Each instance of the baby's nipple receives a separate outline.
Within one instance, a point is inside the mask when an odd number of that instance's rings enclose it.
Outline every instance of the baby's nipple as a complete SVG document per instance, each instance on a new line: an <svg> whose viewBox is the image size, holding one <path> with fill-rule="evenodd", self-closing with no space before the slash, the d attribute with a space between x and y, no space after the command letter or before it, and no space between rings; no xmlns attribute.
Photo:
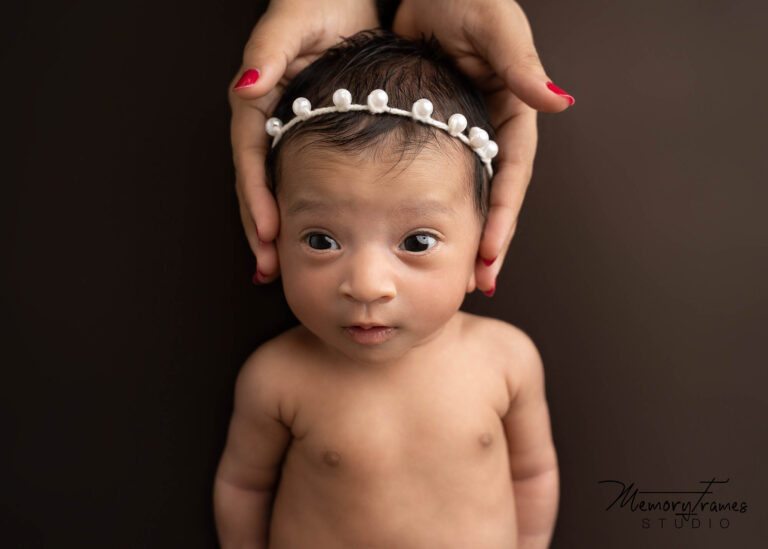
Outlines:
<svg viewBox="0 0 768 549"><path fill-rule="evenodd" d="M480 444L484 447L487 447L491 445L493 441L493 438L491 434L487 432L480 435L479 440Z"/></svg>
<svg viewBox="0 0 768 549"><path fill-rule="evenodd" d="M323 456L324 462L330 466L334 467L338 466L340 460L340 456L338 452L332 451L326 451Z"/></svg>

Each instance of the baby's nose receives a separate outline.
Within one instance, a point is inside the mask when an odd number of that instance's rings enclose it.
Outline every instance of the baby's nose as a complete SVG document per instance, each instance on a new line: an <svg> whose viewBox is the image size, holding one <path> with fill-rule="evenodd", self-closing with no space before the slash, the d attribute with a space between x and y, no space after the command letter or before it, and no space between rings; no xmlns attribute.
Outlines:
<svg viewBox="0 0 768 549"><path fill-rule="evenodd" d="M360 251L352 255L345 271L345 275L339 288L340 294L346 298L363 303L370 303L378 301L389 301L396 296L396 287L389 260L380 253L372 251Z"/></svg>

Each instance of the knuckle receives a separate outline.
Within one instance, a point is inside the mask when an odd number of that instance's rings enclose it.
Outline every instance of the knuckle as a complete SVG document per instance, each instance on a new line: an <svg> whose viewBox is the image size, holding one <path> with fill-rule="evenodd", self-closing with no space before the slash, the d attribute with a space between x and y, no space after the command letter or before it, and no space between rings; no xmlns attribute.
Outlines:
<svg viewBox="0 0 768 549"><path fill-rule="evenodd" d="M533 48L523 50L520 56L520 61L524 64L529 67L536 67L541 66L541 61L538 52Z"/></svg>

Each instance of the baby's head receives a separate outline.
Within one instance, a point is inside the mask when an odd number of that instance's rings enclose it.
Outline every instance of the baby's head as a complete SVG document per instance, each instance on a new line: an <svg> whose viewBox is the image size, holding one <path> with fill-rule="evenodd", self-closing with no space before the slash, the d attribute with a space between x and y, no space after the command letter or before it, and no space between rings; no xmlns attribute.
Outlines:
<svg viewBox="0 0 768 549"><path fill-rule="evenodd" d="M283 133L267 158L267 173L281 213L277 246L286 300L300 321L333 350L360 362L391 362L404 356L412 349L437 339L458 310L466 292L473 287L477 248L488 207L489 173L479 154L448 131L402 116L348 110L304 119ZM434 42L406 40L387 33L367 32L356 35L325 54L297 75L286 89L273 115L286 122L293 118L292 103L298 97L307 98L314 109L333 105L333 93L341 87L350 91L353 103L365 105L369 93L377 88L386 91L389 106L409 111L416 100L427 97L435 108L431 118L446 122L455 112L465 115L469 125L492 131L482 98Z"/></svg>

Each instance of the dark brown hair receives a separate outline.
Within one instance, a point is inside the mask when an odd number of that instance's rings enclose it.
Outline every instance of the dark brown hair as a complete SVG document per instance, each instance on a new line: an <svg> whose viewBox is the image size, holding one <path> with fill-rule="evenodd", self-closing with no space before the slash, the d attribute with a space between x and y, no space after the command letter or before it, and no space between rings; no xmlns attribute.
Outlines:
<svg viewBox="0 0 768 549"><path fill-rule="evenodd" d="M389 97L388 105L408 110L417 99L428 98L434 105L433 118L445 121L454 113L461 113L468 119L468 127L477 126L486 129L493 139L493 132L483 98L433 38L416 40L407 39L382 30L360 32L332 48L299 73L285 89L273 115L285 123L294 117L292 102L299 97L306 97L314 108L333 105L332 96L336 89L345 88L350 91L354 103L365 104L368 94L376 88L385 90ZM308 143L356 153L396 138L401 160L406 153L417 153L424 145L439 146L449 136L442 130L402 116L372 116L369 112L351 112L315 116L296 125L283 135L277 146L268 153L266 163L269 184L274 193L279 182L280 152L286 143L301 137L311 138ZM469 182L476 208L482 219L487 215L489 179L483 164L477 156L457 140L472 158L474 164L468 172L474 180Z"/></svg>

